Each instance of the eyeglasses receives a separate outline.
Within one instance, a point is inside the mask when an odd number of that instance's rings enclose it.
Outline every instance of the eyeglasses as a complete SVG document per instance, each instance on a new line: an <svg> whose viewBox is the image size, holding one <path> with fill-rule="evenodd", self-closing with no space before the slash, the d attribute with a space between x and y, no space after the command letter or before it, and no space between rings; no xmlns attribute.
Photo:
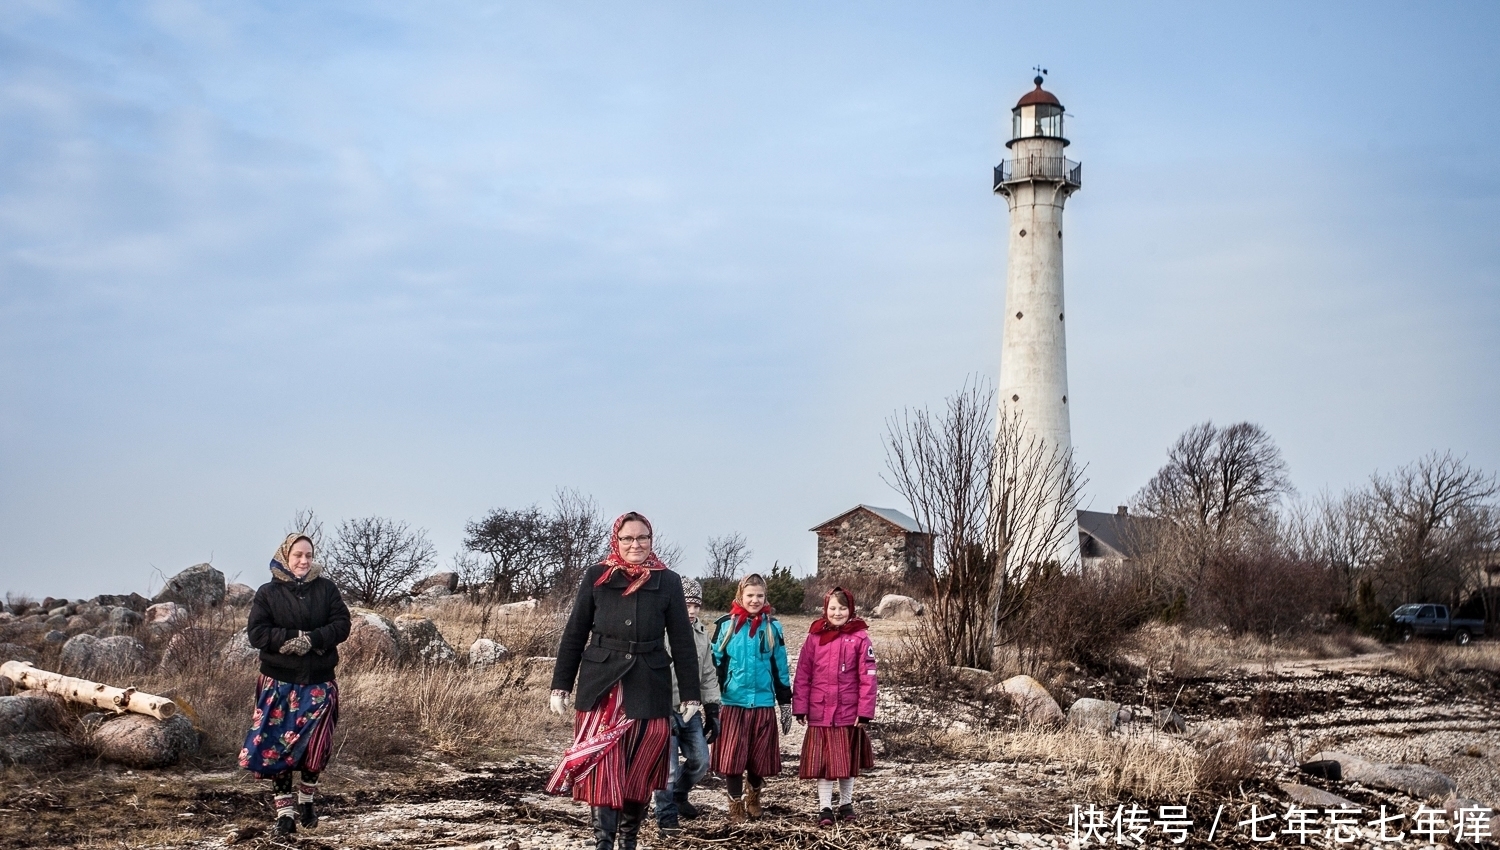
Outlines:
<svg viewBox="0 0 1500 850"><path fill-rule="evenodd" d="M652 539L652 535L644 535L642 536L623 536L617 538L618 542L626 546L634 545L638 543L644 545L649 544Z"/></svg>

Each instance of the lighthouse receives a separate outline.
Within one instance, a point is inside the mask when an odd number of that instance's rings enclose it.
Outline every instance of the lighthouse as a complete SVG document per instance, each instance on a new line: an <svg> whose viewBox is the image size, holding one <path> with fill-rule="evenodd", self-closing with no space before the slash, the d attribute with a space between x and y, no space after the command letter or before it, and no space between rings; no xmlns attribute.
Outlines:
<svg viewBox="0 0 1500 850"><path fill-rule="evenodd" d="M995 166L993 192L1005 198L1009 209L1008 255L999 385L1000 415L1020 410L1026 429L1062 452L1071 448L1066 357L1063 273L1063 208L1069 196L1081 187L1081 164L1063 157L1068 141L1063 134L1064 108L1055 96L1042 88L1043 77L1037 76L1034 89L1023 96L1012 110L1011 138L1006 144L1012 157Z"/></svg>
<svg viewBox="0 0 1500 850"><path fill-rule="evenodd" d="M1008 254L999 385L999 415L1004 418L1019 411L1026 434L1044 439L1047 449L1068 452L1071 448L1065 333L1065 312L1063 278L1064 207L1068 198L1081 187L1081 164L1065 158L1064 107L1053 94L1042 88L1043 78L1037 75L1034 89L1023 95L1012 110L1011 139L1005 143L1011 156L994 168L993 192L1005 198L1009 209Z"/></svg>

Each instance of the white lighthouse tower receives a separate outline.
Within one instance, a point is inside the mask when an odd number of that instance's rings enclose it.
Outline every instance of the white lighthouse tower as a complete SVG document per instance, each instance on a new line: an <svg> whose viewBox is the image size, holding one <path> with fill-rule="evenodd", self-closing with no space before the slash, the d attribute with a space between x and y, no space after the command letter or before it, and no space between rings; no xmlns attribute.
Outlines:
<svg viewBox="0 0 1500 850"><path fill-rule="evenodd" d="M1023 96L1013 109L1011 138L1006 144L1012 156L994 169L993 191L1006 199L1009 210L1009 243L999 387L999 414L1003 417L1019 411L1028 432L1045 440L1048 448L1068 452L1071 448L1065 337L1065 317L1063 275L1063 208L1070 195L1081 187L1081 164L1064 158L1064 108L1055 96L1042 88L1043 77L1037 76L1034 89ZM1067 539L1076 542L1076 532Z"/></svg>

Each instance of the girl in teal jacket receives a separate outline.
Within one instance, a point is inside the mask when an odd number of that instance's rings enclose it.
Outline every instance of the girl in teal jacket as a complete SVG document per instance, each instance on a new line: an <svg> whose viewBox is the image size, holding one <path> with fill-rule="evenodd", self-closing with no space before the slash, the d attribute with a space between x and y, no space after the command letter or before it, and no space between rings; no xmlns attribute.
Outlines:
<svg viewBox="0 0 1500 850"><path fill-rule="evenodd" d="M792 691L782 628L766 598L767 583L762 576L752 573L741 580L730 613L717 621L713 642L713 657L721 687L723 707L720 716L720 732L713 746L712 767L726 779L730 804L730 821L739 822L762 815L760 792L765 777L778 775L781 769L778 728L783 735L790 729Z"/></svg>

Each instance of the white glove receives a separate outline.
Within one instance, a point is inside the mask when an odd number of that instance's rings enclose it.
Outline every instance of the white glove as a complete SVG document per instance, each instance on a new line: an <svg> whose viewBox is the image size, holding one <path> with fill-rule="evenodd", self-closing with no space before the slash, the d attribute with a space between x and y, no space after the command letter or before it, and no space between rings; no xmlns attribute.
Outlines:
<svg viewBox="0 0 1500 850"><path fill-rule="evenodd" d="M564 691L553 690L550 696L550 711L560 717L565 717L568 708L569 698L568 693Z"/></svg>
<svg viewBox="0 0 1500 850"><path fill-rule="evenodd" d="M697 702L683 702L680 713L683 724L687 724L696 716L701 713L702 709L701 703Z"/></svg>

